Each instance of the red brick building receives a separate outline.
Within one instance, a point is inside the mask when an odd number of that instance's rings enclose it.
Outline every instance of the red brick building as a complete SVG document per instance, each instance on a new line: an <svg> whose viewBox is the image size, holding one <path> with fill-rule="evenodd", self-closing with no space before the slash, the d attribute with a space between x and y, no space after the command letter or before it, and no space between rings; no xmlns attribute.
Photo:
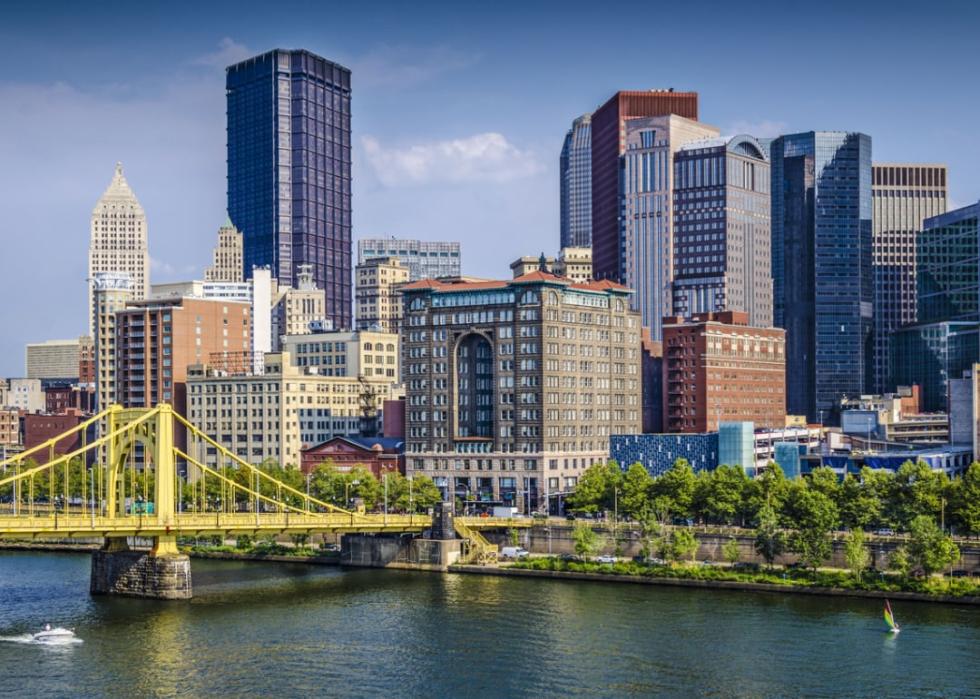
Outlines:
<svg viewBox="0 0 980 699"><path fill-rule="evenodd" d="M327 441L301 451L301 471L308 473L321 463L330 462L341 472L348 472L357 467L362 467L372 472L374 476L380 478L384 472L394 472L405 473L404 454L404 441L399 438L335 437Z"/></svg>
<svg viewBox="0 0 980 699"><path fill-rule="evenodd" d="M77 426L87 418L80 410L70 409L61 414L27 414L23 415L24 427L24 448L27 450ZM77 434L71 437L60 440L56 443L54 451L56 456L60 456L75 450L81 447L81 436ZM38 456L38 461L46 461L47 454Z"/></svg>
<svg viewBox="0 0 980 699"><path fill-rule="evenodd" d="M385 400L383 404L383 436L391 438L397 438L404 439L405 435L406 415L406 402L404 398L393 400Z"/></svg>
<svg viewBox="0 0 980 699"><path fill-rule="evenodd" d="M733 311L697 314L688 320L678 317L665 317L663 328L663 418L665 432L703 433L716 431L719 421L752 421L756 428L782 428L785 424L785 333L783 329L748 326L748 313Z"/></svg>

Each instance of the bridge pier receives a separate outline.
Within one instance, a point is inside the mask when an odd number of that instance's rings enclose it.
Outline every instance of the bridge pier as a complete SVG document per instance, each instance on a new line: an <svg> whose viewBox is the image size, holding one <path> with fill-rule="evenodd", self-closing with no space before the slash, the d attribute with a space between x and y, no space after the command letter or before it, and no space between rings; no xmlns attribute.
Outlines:
<svg viewBox="0 0 980 699"><path fill-rule="evenodd" d="M102 549L93 553L90 584L91 595L116 595L165 600L191 599L192 595L191 568L189 556L178 553L175 537L162 537L154 537L154 545L150 552L130 550L125 538L109 537Z"/></svg>

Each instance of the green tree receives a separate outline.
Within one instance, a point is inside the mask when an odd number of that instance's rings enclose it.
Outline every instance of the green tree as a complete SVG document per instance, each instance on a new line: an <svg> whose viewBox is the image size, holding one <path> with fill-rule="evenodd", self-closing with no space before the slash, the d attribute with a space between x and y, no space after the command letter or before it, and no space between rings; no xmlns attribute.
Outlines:
<svg viewBox="0 0 980 699"><path fill-rule="evenodd" d="M699 472L695 498L697 511L705 521L732 525L742 510L742 500L748 478L741 467L722 465L711 471Z"/></svg>
<svg viewBox="0 0 980 699"><path fill-rule="evenodd" d="M860 577L868 566L870 561L870 554L866 544L864 531L860 529L855 529L850 531L845 541L844 553L846 562L848 567L856 577Z"/></svg>
<svg viewBox="0 0 980 699"><path fill-rule="evenodd" d="M420 512L425 512L442 500L441 491L429 477L422 475L414 475L410 478L406 478L392 471L389 475L389 507L397 511L413 514Z"/></svg>
<svg viewBox="0 0 980 699"><path fill-rule="evenodd" d="M674 530L672 533L670 550L672 559L678 561L688 558L693 562L697 553L699 544L693 531L688 528L680 528Z"/></svg>
<svg viewBox="0 0 980 699"><path fill-rule="evenodd" d="M782 469L775 462L769 462L755 478L747 482L746 486L744 507L746 519L750 521L754 520L762 506L767 504L777 511L781 509L787 493L789 483Z"/></svg>
<svg viewBox="0 0 980 699"><path fill-rule="evenodd" d="M822 466L817 468L813 469L807 481L807 486L809 489L823 494L836 504L840 501L841 484L834 470L826 466Z"/></svg>
<svg viewBox="0 0 980 699"><path fill-rule="evenodd" d="M762 506L757 515L756 533L754 546L756 551L766 562L771 569L776 558L780 556L785 551L786 539L784 532L780 529L776 513L772 506L767 504Z"/></svg>
<svg viewBox="0 0 980 699"><path fill-rule="evenodd" d="M907 578L912 566L912 562L908 550L905 546L900 546L893 550L889 557L888 561L889 569L898 573L903 579Z"/></svg>
<svg viewBox="0 0 980 699"><path fill-rule="evenodd" d="M624 517L638 521L642 520L651 508L650 491L653 480L645 468L639 463L633 463L622 478L622 492L619 499L619 511Z"/></svg>
<svg viewBox="0 0 980 699"><path fill-rule="evenodd" d="M920 460L916 462L906 461L896 472L894 479L893 497L891 502L893 514L896 524L904 530L909 530L913 520L919 516L929 516L935 521L939 520L942 507L942 501L949 485L948 478L942 471L935 471L926 463Z"/></svg>
<svg viewBox="0 0 980 699"><path fill-rule="evenodd" d="M974 461L963 475L952 482L949 495L949 506L951 520L960 531L974 535L980 534L980 463Z"/></svg>
<svg viewBox="0 0 980 699"><path fill-rule="evenodd" d="M838 500L838 504L842 526L852 529L866 529L878 523L881 519L882 505L875 488L862 478L856 477L852 474L847 474L841 483ZM870 468L865 467L868 473L872 473Z"/></svg>
<svg viewBox="0 0 980 699"><path fill-rule="evenodd" d="M622 473L615 461L604 463L593 464L581 476L574 492L567 497L566 504L569 510L593 513L614 509L615 489L621 489Z"/></svg>
<svg viewBox="0 0 980 699"><path fill-rule="evenodd" d="M722 550L723 556L728 563L733 566L739 561L741 554L740 544L736 538L732 537L723 545Z"/></svg>
<svg viewBox="0 0 980 699"><path fill-rule="evenodd" d="M586 561L597 552L601 544L600 538L596 532L588 524L580 523L573 530L572 535L576 554L583 557Z"/></svg>
<svg viewBox="0 0 980 699"><path fill-rule="evenodd" d="M960 556L959 549L949 536L940 530L935 520L927 515L919 515L912 520L909 530L910 537L908 551L911 561L928 575L941 571L959 560Z"/></svg>
<svg viewBox="0 0 980 699"><path fill-rule="evenodd" d="M671 516L686 518L694 516L693 505L697 483L697 478L690 464L684 459L677 459L669 470L659 477L655 479L650 489L658 516L664 521Z"/></svg>
<svg viewBox="0 0 980 699"><path fill-rule="evenodd" d="M830 533L838 524L838 512L835 504L826 494L804 487L794 488L787 504L797 528L790 540L790 548L798 554L802 564L815 570L830 556L832 549Z"/></svg>
<svg viewBox="0 0 980 699"><path fill-rule="evenodd" d="M520 542L518 529L514 528L508 528L507 533L508 539L511 546L518 546Z"/></svg>

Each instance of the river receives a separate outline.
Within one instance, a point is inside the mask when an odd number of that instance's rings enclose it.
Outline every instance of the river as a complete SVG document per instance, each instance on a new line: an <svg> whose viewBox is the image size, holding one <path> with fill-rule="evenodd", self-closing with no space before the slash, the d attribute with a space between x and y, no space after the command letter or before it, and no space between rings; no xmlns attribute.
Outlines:
<svg viewBox="0 0 980 699"><path fill-rule="evenodd" d="M529 696L596 697L654 696L769 697L937 697L980 696L980 608L905 602L894 606L904 630L897 638L885 633L878 601L631 585L369 570L343 570L305 565L193 560L195 599L185 603L88 596L88 555L0 552L0 697L506 697ZM57 646L27 643L24 635L46 622L73 627L83 643Z"/></svg>

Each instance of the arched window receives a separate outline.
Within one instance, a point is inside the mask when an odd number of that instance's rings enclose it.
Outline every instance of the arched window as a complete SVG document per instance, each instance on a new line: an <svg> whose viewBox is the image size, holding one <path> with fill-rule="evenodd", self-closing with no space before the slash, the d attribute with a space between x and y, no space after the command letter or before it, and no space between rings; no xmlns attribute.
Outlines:
<svg viewBox="0 0 980 699"><path fill-rule="evenodd" d="M558 305L559 301L559 297L557 293L553 291L548 291L545 296L545 303L549 305Z"/></svg>
<svg viewBox="0 0 980 699"><path fill-rule="evenodd" d="M483 437L492 438L494 434L494 365L492 345L483 335L472 333L461 339L456 350L457 396L457 436L462 437Z"/></svg>
<svg viewBox="0 0 980 699"><path fill-rule="evenodd" d="M391 352L395 351L395 345L390 343L386 345L386 351Z"/></svg>
<svg viewBox="0 0 980 699"><path fill-rule="evenodd" d="M531 304L535 304L539 303L540 299L538 292L534 290L528 290L523 293L521 297L520 303L526 305Z"/></svg>
<svg viewBox="0 0 980 699"><path fill-rule="evenodd" d="M415 311L424 309L424 301L420 298L414 298L411 302L410 306L410 310Z"/></svg>
<svg viewBox="0 0 980 699"><path fill-rule="evenodd" d="M372 350L373 348L372 343L368 342L365 342L363 346L364 351L365 350Z"/></svg>
<svg viewBox="0 0 980 699"><path fill-rule="evenodd" d="M623 312L624 308L624 303L621 299L617 299L616 303L615 304L615 311L618 312Z"/></svg>

